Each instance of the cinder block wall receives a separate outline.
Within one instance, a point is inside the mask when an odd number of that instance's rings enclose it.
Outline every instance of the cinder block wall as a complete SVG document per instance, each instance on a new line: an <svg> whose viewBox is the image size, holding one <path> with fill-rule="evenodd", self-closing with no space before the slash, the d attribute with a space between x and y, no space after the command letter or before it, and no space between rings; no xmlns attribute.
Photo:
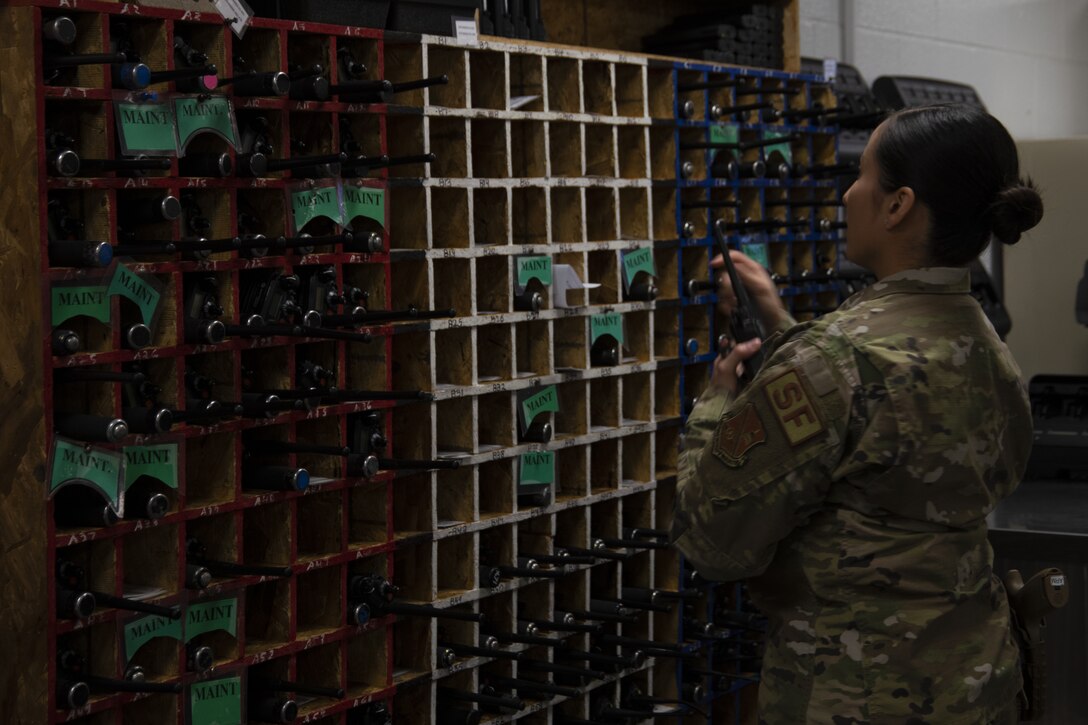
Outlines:
<svg viewBox="0 0 1088 725"><path fill-rule="evenodd" d="M801 48L804 56L840 58L858 67L868 82L881 75L915 75L948 79L973 85L991 112L1003 121L1017 139L1052 138L1088 134L1088 94L1084 80L1088 77L1088 0L840 0L801 0ZM853 34L853 59L843 57L844 33ZM843 28L843 19L852 17L850 28Z"/></svg>

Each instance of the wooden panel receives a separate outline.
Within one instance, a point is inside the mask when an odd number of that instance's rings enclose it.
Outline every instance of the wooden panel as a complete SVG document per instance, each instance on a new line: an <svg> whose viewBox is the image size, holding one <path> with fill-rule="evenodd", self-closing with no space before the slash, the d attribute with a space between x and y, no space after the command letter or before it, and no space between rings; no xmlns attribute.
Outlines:
<svg viewBox="0 0 1088 725"><path fill-rule="evenodd" d="M47 570L45 485L46 463L43 356L42 293L39 216L37 152L37 113L34 12L33 8L6 8L0 10L5 30L0 41L0 137L0 175L9 180L0 199L0 276L8 282L0 286L0 303L4 308L5 343L0 348L0 404L5 412L0 420L0 462L6 474L0 481L0 580L5 583L0 589L0 641L9 654L0 665L0 701L5 703L5 718L14 723L41 722L47 710Z"/></svg>
<svg viewBox="0 0 1088 725"><path fill-rule="evenodd" d="M658 30L684 15L719 12L733 4L740 13L750 7L750 3L733 0L682 0L674 2L662 2L658 0L542 0L542 13L550 41L554 43L642 53L642 38ZM797 72L800 68L799 13L799 0L779 0L775 4L784 7L784 35L785 69Z"/></svg>

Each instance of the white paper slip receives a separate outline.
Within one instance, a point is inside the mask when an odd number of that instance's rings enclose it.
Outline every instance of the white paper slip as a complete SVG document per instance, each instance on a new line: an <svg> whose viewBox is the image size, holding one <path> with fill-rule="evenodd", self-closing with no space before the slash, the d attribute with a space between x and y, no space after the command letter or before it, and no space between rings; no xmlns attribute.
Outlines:
<svg viewBox="0 0 1088 725"><path fill-rule="evenodd" d="M530 95L526 96L519 96L511 98L509 110L516 110L533 102L541 98L539 95Z"/></svg>
<svg viewBox="0 0 1088 725"><path fill-rule="evenodd" d="M565 308L570 307L566 299L567 291L573 289L593 289L602 286L598 283L586 283L582 281L572 266L564 264L553 264L553 289L556 293L554 303L556 307Z"/></svg>
<svg viewBox="0 0 1088 725"><path fill-rule="evenodd" d="M229 21L231 29L237 37L242 38L251 22L253 15L253 11L244 0L213 0L213 4L225 20Z"/></svg>
<svg viewBox="0 0 1088 725"><path fill-rule="evenodd" d="M825 81L829 82L833 82L837 75L837 60L833 58L826 58L823 62L823 72Z"/></svg>
<svg viewBox="0 0 1088 725"><path fill-rule="evenodd" d="M453 18L454 30L455 37L458 43L462 44L475 45L479 45L479 37L476 22L474 18Z"/></svg>

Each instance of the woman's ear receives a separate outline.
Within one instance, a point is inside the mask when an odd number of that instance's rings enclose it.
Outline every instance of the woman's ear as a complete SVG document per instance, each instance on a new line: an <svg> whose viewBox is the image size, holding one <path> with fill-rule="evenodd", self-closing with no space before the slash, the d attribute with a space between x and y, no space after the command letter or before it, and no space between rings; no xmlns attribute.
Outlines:
<svg viewBox="0 0 1088 725"><path fill-rule="evenodd" d="M904 186L887 195L885 202L885 228L889 231L899 226L907 217L915 205L916 198L912 188Z"/></svg>

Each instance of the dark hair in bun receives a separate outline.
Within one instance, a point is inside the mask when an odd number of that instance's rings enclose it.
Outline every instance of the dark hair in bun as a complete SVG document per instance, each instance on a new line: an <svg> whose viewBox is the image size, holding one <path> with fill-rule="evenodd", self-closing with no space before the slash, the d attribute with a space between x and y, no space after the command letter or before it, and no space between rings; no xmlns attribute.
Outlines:
<svg viewBox="0 0 1088 725"><path fill-rule="evenodd" d="M1021 234L1037 225L1043 216L1043 202L1032 180L1028 178L1000 191L986 213L994 237L1003 244L1012 245L1019 241Z"/></svg>
<svg viewBox="0 0 1088 725"><path fill-rule="evenodd" d="M1016 243L1023 232L1038 224L1044 211L1042 199L1031 180L1020 179L1017 149L1009 133L999 121L980 108L959 104L945 104L904 109L891 115L884 123L875 152L881 187L889 193L901 187L909 187L930 212L929 263L934 266L965 266L981 253L993 237L1006 244Z"/></svg>

